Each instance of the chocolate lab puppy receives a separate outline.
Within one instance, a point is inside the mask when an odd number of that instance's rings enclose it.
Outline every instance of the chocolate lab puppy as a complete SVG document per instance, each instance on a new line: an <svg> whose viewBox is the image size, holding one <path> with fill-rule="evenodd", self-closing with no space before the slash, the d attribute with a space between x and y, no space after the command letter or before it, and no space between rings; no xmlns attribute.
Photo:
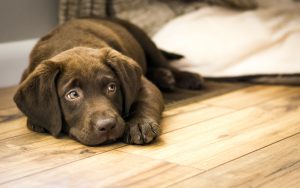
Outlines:
<svg viewBox="0 0 300 188"><path fill-rule="evenodd" d="M24 71L21 83L13 99L18 107L27 117L27 127L33 131L42 132L48 132L57 137L63 131L85 145L96 145L115 140L122 137L126 143L135 144L145 144L150 142L158 136L160 131L159 123L164 106L163 98L158 88L147 79L145 74L162 89L171 90L175 87L194 89L200 88L202 81L200 75L179 71L169 66L166 58L143 31L129 22L116 19L78 19L66 23L56 28L38 41L31 53L29 67Z"/></svg>

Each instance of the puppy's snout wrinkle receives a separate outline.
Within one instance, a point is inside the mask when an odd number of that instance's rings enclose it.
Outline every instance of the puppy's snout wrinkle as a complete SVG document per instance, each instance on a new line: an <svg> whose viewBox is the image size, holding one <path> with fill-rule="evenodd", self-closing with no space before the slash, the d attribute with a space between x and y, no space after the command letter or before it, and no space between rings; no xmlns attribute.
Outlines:
<svg viewBox="0 0 300 188"><path fill-rule="evenodd" d="M99 119L95 121L97 122L93 123L94 128L98 131L102 133L107 133L116 127L116 119L114 118L107 118L103 119Z"/></svg>

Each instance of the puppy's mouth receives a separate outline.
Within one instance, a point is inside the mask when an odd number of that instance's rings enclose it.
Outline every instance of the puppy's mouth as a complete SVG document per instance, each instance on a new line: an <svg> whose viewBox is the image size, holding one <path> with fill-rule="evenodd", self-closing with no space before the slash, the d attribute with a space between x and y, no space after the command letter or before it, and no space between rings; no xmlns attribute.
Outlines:
<svg viewBox="0 0 300 188"><path fill-rule="evenodd" d="M98 145L104 146L107 145L110 145L116 142L118 140L116 139L109 139L104 142Z"/></svg>
<svg viewBox="0 0 300 188"><path fill-rule="evenodd" d="M85 145L90 146L106 145L111 144L117 141L123 135L125 128L125 126L122 126L118 128L118 130L104 134L98 134L94 132L88 133L88 132L83 130L79 130L75 128L71 128L69 132L69 136L73 139Z"/></svg>

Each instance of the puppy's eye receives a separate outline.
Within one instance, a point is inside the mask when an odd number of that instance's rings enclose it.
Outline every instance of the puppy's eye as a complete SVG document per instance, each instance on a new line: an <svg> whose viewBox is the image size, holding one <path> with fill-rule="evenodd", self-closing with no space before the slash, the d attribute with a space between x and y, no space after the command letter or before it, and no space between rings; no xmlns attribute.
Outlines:
<svg viewBox="0 0 300 188"><path fill-rule="evenodd" d="M74 100L80 97L80 95L76 90L72 90L68 92L66 96L67 99L70 100Z"/></svg>
<svg viewBox="0 0 300 188"><path fill-rule="evenodd" d="M109 85L108 83L107 90L109 93L115 93L117 88L117 87L115 83L110 83Z"/></svg>

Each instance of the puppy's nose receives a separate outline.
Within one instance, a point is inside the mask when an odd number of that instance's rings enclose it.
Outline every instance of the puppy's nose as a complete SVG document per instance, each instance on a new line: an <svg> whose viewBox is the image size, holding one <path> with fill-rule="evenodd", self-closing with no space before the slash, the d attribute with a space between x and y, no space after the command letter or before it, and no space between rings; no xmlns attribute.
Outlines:
<svg viewBox="0 0 300 188"><path fill-rule="evenodd" d="M104 133L107 132L108 132L113 129L114 129L116 125L116 121L115 118L108 118L104 119L101 119L96 122L95 126L96 130L97 130Z"/></svg>

